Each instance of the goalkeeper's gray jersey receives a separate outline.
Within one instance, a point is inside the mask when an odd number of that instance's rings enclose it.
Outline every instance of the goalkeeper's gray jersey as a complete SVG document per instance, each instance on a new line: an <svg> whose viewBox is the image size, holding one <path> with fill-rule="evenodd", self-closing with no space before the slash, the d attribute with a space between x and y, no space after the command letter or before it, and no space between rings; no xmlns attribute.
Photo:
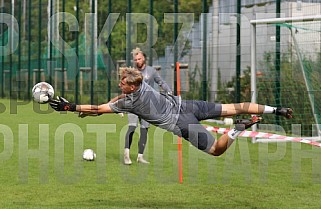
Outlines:
<svg viewBox="0 0 321 209"><path fill-rule="evenodd" d="M163 80L155 69L156 68L154 68L150 66L146 66L144 70L141 71L145 82L151 86L153 87L155 82L157 84L166 92L171 92L171 90L170 88L164 80Z"/></svg>
<svg viewBox="0 0 321 209"><path fill-rule="evenodd" d="M111 109L116 113L123 112L129 112L135 114L141 118L154 125L169 131L173 131L179 116L179 114L181 103L181 99L180 97L162 94L155 90L145 82L142 82L141 86L136 92L126 95L126 97L115 102L110 104Z"/></svg>

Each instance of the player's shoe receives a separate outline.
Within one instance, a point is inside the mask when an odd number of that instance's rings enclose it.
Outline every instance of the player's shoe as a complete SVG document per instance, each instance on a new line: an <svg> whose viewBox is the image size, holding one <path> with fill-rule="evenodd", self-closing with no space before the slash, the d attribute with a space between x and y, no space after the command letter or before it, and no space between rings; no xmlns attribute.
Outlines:
<svg viewBox="0 0 321 209"><path fill-rule="evenodd" d="M289 119L293 118L293 114L292 116L293 110L291 108L287 108L279 107L275 110L275 114L278 115L286 117L288 119Z"/></svg>
<svg viewBox="0 0 321 209"><path fill-rule="evenodd" d="M131 158L130 160L129 156L124 156L124 164L127 165L131 165L132 163Z"/></svg>
<svg viewBox="0 0 321 209"><path fill-rule="evenodd" d="M255 124L260 123L262 121L262 117L258 116L252 116L252 118L250 119L236 119L235 122L235 129L239 131L243 131L248 128Z"/></svg>
<svg viewBox="0 0 321 209"><path fill-rule="evenodd" d="M147 161L141 156L139 157L137 157L137 162L140 163L145 164L149 164L151 163Z"/></svg>
<svg viewBox="0 0 321 209"><path fill-rule="evenodd" d="M126 150L125 148L124 157L124 164L127 165L131 165L132 163L132 162L129 155L129 150Z"/></svg>

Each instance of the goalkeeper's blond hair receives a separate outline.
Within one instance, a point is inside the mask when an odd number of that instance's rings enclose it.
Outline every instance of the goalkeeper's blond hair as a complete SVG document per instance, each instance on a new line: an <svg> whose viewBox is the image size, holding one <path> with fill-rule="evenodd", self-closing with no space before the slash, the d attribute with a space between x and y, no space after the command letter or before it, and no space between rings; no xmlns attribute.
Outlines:
<svg viewBox="0 0 321 209"><path fill-rule="evenodd" d="M120 69L120 74L121 80L125 79L126 77L126 83L130 85L133 85L138 86L142 83L143 79L143 77L142 73L138 69L130 67L124 67Z"/></svg>

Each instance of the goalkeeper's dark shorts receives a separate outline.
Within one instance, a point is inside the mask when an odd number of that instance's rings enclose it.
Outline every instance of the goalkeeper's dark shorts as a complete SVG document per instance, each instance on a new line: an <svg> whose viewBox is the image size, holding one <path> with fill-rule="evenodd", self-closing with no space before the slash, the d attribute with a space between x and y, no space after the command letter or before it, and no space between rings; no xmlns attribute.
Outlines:
<svg viewBox="0 0 321 209"><path fill-rule="evenodd" d="M216 118L221 116L222 108L221 104L212 103L204 101L184 100L182 102L180 114L179 118L177 122L177 126L180 130L180 134L178 135L189 141L192 145L203 151L208 153L210 149L214 143L215 139L212 134L205 129L203 125L201 125L199 121L203 120Z"/></svg>

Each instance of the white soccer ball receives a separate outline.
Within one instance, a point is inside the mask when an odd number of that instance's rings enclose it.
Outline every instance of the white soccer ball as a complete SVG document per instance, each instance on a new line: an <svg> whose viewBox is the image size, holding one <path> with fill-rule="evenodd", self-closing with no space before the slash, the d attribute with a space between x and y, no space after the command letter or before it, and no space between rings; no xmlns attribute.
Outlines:
<svg viewBox="0 0 321 209"><path fill-rule="evenodd" d="M49 99L53 98L54 94L54 88L48 83L44 82L40 82L40 83L35 84L32 89L32 94L34 101L39 102L37 103L43 104L49 102Z"/></svg>
<svg viewBox="0 0 321 209"><path fill-rule="evenodd" d="M83 153L83 159L87 161L94 161L96 157L96 156L95 152L91 149L85 149Z"/></svg>

